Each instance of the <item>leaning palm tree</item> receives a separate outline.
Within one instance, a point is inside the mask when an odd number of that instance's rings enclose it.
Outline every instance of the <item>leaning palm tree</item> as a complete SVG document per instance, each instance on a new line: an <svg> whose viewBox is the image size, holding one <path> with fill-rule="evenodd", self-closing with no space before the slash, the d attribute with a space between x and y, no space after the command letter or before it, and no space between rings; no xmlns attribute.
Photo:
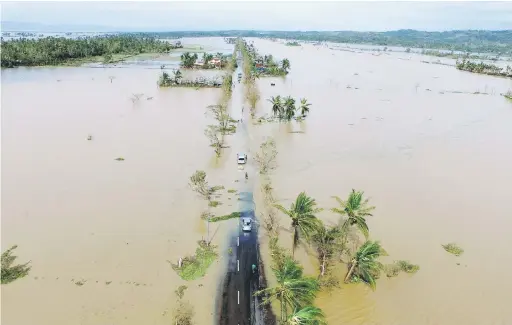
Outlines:
<svg viewBox="0 0 512 325"><path fill-rule="evenodd" d="M369 229L366 220L366 216L372 216L371 211L376 208L373 206L369 206L368 203L369 199L363 200L364 191L355 191L353 188L352 191L349 195L347 201L342 201L339 197L333 196L338 202L341 208L336 208L330 209L334 212L339 214L344 217L345 216L349 217L342 223L342 228L346 229L350 226L356 225L359 230L364 234L365 238L368 238L369 233Z"/></svg>
<svg viewBox="0 0 512 325"><path fill-rule="evenodd" d="M277 279L277 286L264 289L256 292L255 296L263 296L262 304L269 304L276 300L280 301L281 309L281 321L286 321L288 308L295 309L312 304L319 289L318 281L314 278L308 277L303 277L303 268L289 256L286 256L283 263L279 268L272 269Z"/></svg>
<svg viewBox="0 0 512 325"><path fill-rule="evenodd" d="M324 314L321 309L313 306L308 306L301 309L300 310L296 309L293 314L290 315L282 325L321 325L328 324L324 320Z"/></svg>
<svg viewBox="0 0 512 325"><path fill-rule="evenodd" d="M378 257L387 255L387 254L378 241L366 241L357 251L349 264L350 268L345 278L345 283L348 283L351 278L355 276L370 286L374 291L376 287L375 281L383 267L381 263L377 261Z"/></svg>
<svg viewBox="0 0 512 325"><path fill-rule="evenodd" d="M294 256L294 252L300 241L301 237L304 237L308 242L311 235L315 232L319 225L319 220L314 215L323 209L317 208L315 199L307 196L305 192L301 192L297 197L295 202L291 206L289 211L282 206L276 203L275 207L290 217L292 221L291 225L293 232L293 237L292 256Z"/></svg>
<svg viewBox="0 0 512 325"><path fill-rule="evenodd" d="M311 104L307 102L307 99L303 98L301 99L300 100L300 106L299 108L301 112L302 117L304 117L309 113Z"/></svg>
<svg viewBox="0 0 512 325"><path fill-rule="evenodd" d="M327 269L329 263L335 252L343 249L341 238L343 237L343 230L339 227L329 227L324 224L320 222L316 232L312 236L312 241L316 250L318 254L318 258L320 263L320 276L324 276Z"/></svg>
<svg viewBox="0 0 512 325"><path fill-rule="evenodd" d="M273 96L269 99L268 100L271 104L272 102L272 112L274 116L276 116L281 117L283 113L283 105L282 101L281 96L277 95L278 96Z"/></svg>

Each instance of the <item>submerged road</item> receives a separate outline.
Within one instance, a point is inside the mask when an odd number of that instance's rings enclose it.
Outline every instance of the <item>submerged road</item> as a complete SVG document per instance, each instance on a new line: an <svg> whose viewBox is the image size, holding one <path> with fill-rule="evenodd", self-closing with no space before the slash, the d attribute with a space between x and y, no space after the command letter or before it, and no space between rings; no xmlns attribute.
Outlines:
<svg viewBox="0 0 512 325"><path fill-rule="evenodd" d="M259 273L258 269L259 263L258 228L255 216L253 196L253 183L251 178L240 182L240 206L241 218L252 218L252 229L249 233L242 231L241 222L232 239L230 246L233 252L229 257L226 275L222 278L221 293L218 301L219 325L264 325L261 309L257 308L259 299L254 297L254 293L259 287ZM232 115L234 119L241 120L235 135L240 145L235 149L248 154L248 161L241 171L241 178L246 171L251 175L257 175L251 163L253 157L249 150L250 140L246 124L249 119L249 108L242 110L244 103L244 89L243 82L237 83L237 76L241 71L241 61L233 76L234 86L232 98ZM256 272L252 272L252 265L256 265Z"/></svg>

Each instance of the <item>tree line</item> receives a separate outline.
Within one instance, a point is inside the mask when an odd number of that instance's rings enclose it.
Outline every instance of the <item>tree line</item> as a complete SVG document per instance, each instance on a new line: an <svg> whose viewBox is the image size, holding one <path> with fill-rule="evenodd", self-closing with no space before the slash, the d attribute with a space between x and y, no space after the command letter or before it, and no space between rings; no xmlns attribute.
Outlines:
<svg viewBox="0 0 512 325"><path fill-rule="evenodd" d="M83 37L74 39L61 37L49 37L37 39L26 39L26 38L1 41L1 67L57 65L76 59L84 59L101 56L105 56L110 59L113 54L127 54L134 55L144 53L160 53L167 52L176 47L167 41L158 40L156 37L144 36L118 35Z"/></svg>
<svg viewBox="0 0 512 325"><path fill-rule="evenodd" d="M512 54L512 30L461 30L438 32L431 32L407 29L379 32L333 31L267 31L245 30L219 31L182 31L153 33L147 34L162 37L172 38L191 37L212 37L216 36L227 37L243 37L274 38L314 42L326 42L360 44L368 44L386 46L397 46L414 48L439 49L468 52L508 54Z"/></svg>
<svg viewBox="0 0 512 325"><path fill-rule="evenodd" d="M483 62L478 63L465 59L456 62L456 68L460 70L466 71L483 74L512 78L512 68L508 65L504 68L492 64L488 64Z"/></svg>

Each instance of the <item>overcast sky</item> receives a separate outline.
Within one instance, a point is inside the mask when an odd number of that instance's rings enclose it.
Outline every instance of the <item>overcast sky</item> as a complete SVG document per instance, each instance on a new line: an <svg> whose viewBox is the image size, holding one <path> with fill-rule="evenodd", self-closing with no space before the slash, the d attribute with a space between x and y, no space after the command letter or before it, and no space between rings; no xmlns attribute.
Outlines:
<svg viewBox="0 0 512 325"><path fill-rule="evenodd" d="M512 2L321 2L195 2L191 1L183 2L170 1L166 2L2 2L2 21L38 23L49 25L91 25L122 29L187 30L215 30L238 29L276 30L350 30L377 31L403 29L436 30L471 29L512 29Z"/></svg>

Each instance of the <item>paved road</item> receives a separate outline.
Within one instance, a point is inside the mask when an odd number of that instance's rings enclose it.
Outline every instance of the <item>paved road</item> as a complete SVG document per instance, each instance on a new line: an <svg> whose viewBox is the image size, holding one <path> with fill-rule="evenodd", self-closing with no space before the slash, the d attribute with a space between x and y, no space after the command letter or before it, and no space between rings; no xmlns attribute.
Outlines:
<svg viewBox="0 0 512 325"><path fill-rule="evenodd" d="M249 108L242 110L244 103L244 90L243 83L237 83L237 74L242 71L240 66L233 75L235 86L232 97L232 115L235 120L241 120L235 135L238 144L236 149L240 152L248 153L248 162L241 171L241 176L247 171L250 176L249 180L240 181L240 209L242 218L251 218L253 222L252 232L243 232L240 225L232 239L231 245L233 252L228 261L227 272L223 280L219 311L220 315L219 320L219 325L263 325L261 311L257 307L258 303L254 295L259 286L259 272L252 273L252 264L259 266L259 256L258 233L255 215L253 197L253 184L251 176L256 174L251 162L253 157L249 150L250 138L247 132L247 121L249 117Z"/></svg>

